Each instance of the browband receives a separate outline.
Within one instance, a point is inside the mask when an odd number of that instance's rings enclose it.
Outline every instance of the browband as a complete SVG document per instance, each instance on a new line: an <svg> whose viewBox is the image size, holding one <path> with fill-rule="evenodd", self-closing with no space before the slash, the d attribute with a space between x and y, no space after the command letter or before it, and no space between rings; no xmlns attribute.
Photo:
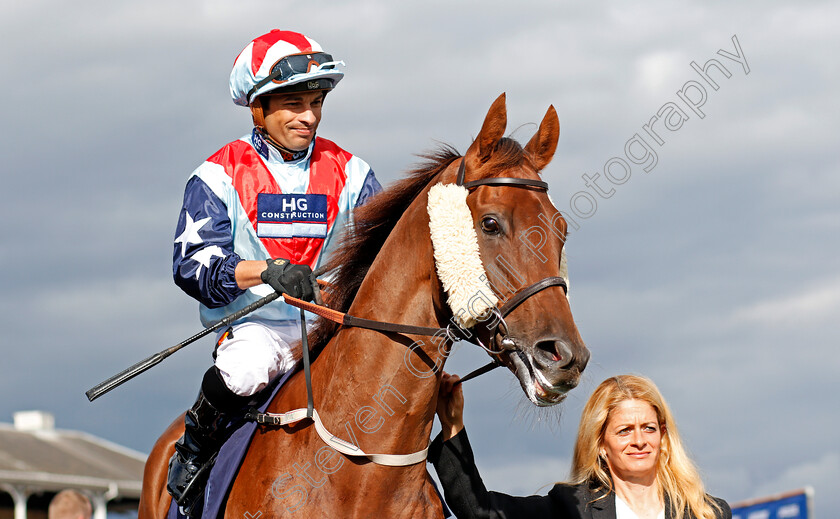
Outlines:
<svg viewBox="0 0 840 519"><path fill-rule="evenodd" d="M465 158L462 157L457 176L456 184L464 187L468 189L484 185L500 185L514 187L530 187L546 191L548 190L548 184L543 181L509 177L489 178L464 183L465 171Z"/></svg>

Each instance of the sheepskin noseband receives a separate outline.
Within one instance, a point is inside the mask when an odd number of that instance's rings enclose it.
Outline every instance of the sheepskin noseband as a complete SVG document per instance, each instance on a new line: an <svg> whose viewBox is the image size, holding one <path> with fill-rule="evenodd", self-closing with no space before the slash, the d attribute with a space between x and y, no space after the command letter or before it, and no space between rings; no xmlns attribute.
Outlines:
<svg viewBox="0 0 840 519"><path fill-rule="evenodd" d="M498 299L488 285L486 273L481 260L476 233L467 201L468 189L454 184L436 184L429 191L427 209L429 213L431 237L438 276L448 297L448 303L458 324L465 328L470 328L476 324L477 320L484 320L492 308L497 305Z"/></svg>
<svg viewBox="0 0 840 519"><path fill-rule="evenodd" d="M484 320L492 308L496 307L498 299L489 286L486 273L481 261L477 238L469 208L466 201L469 191L465 188L455 184L436 184L429 190L427 209L429 215L431 236L437 273L447 294L448 302L457 323L464 328L471 328L479 320ZM569 296L569 284L566 252L565 247L561 251L560 274L567 282L567 299Z"/></svg>

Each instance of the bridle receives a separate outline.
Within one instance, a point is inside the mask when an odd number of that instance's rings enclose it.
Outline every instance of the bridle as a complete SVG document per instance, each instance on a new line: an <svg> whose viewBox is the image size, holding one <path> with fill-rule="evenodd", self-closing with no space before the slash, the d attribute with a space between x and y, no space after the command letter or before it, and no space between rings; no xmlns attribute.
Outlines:
<svg viewBox="0 0 840 519"><path fill-rule="evenodd" d="M508 333L507 325L504 319L508 314L532 296L552 286L561 286L567 294L568 288L566 280L561 277L546 277L539 281L516 291L502 306L494 308L491 312L495 318L495 323L488 328L492 342L496 347L492 349L484 345L477 337L475 341L470 341L482 348L494 357L494 367L499 366L497 356L506 351L515 349L515 345ZM456 184L469 190L481 186L495 186L528 188L544 192L548 192L548 184L544 181L509 177L500 177L481 179L469 182L464 182L466 171L465 158L462 156L456 179ZM501 330L502 337L500 341L495 341ZM470 374L462 378L462 381L471 378Z"/></svg>
<svg viewBox="0 0 840 519"><path fill-rule="evenodd" d="M346 455L363 456L378 464L393 466L411 465L425 460L428 448L407 455L369 454L331 434L322 424L314 407L310 368L309 350L304 309L345 327L358 327L388 333L431 336L442 336L451 341L464 340L480 346L492 356L492 361L461 378L459 383L469 380L502 365L499 359L500 355L516 347L509 335L505 317L529 298L550 287L559 286L567 292L567 281L561 277L546 277L539 281L518 290L500 306L490 309L491 315L495 317L495 323L487 327L494 348L487 347L478 338L477 333L471 333L452 322L445 328L438 328L408 325L372 320L354 316L329 308L322 304L317 283L313 281L317 303L309 303L284 294L283 299L288 304L300 308L301 314L303 367L307 394L307 407L280 414L263 413L253 409L247 413L245 418L264 425L284 426L308 417L314 421L316 430L324 442ZM482 186L498 186L534 189L547 193L548 185L544 181L507 177L488 178L464 183L466 160L462 157L455 183L469 190ZM501 334L501 341L495 340Z"/></svg>
<svg viewBox="0 0 840 519"><path fill-rule="evenodd" d="M500 355L515 348L515 343L510 337L505 319L510 313L529 298L550 287L559 286L567 293L568 287L564 277L547 277L514 292L501 306L491 309L491 314L483 321L491 341L490 346L485 345L476 334L451 322L446 328L435 328L377 321L353 316L319 305L284 296L285 301L289 304L311 312L346 327L358 327L388 333L396 333L413 335L442 336L453 342L463 340L483 348L493 359L491 363L464 376L461 381L468 380L502 365L499 360ZM497 177L464 182L466 170L465 160L462 156L456 180L456 184L469 190L482 186L518 187L547 192L548 183L538 180L508 177Z"/></svg>

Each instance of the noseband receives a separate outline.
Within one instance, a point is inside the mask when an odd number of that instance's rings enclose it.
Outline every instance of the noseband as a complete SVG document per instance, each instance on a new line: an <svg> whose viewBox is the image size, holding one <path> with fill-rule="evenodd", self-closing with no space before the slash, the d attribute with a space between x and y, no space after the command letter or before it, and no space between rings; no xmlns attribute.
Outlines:
<svg viewBox="0 0 840 519"><path fill-rule="evenodd" d="M488 328L494 348L487 347L476 336L474 343L481 347L491 355L497 356L505 351L515 349L515 343L510 337L504 318L527 299L547 288L554 286L561 286L566 294L568 290L566 279L560 277L547 277L537 282L518 290L500 307L491 310L496 322ZM482 179L465 183L465 158L462 157L457 175L456 184L469 190L481 186L495 186L529 188L544 192L548 192L548 184L542 181L509 177L502 177ZM496 340L501 330L502 340ZM466 375L462 380L466 380L470 375Z"/></svg>

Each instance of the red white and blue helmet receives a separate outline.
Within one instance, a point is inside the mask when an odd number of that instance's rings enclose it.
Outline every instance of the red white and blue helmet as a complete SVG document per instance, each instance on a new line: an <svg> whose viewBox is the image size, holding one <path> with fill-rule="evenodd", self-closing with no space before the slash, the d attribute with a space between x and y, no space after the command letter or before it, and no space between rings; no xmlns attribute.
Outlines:
<svg viewBox="0 0 840 519"><path fill-rule="evenodd" d="M234 103L241 106L249 106L258 96L272 92L278 93L285 92L321 90L331 90L345 74L335 68L342 61L334 61L331 55L324 52L317 42L299 33L276 29L255 39L246 46L236 59L230 77L230 90Z"/></svg>

